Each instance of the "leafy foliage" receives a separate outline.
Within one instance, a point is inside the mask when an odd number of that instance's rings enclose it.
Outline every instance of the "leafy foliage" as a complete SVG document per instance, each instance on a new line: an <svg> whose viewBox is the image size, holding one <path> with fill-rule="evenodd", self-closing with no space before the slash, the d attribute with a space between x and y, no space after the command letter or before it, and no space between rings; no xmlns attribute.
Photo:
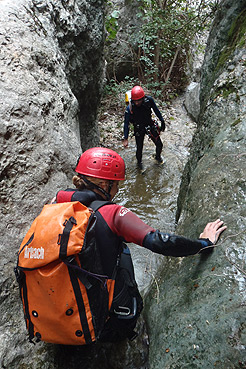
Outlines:
<svg viewBox="0 0 246 369"><path fill-rule="evenodd" d="M105 21L105 26L107 33L107 40L109 41L115 38L118 30L118 26L119 12L118 10L114 10L106 16Z"/></svg>
<svg viewBox="0 0 246 369"><path fill-rule="evenodd" d="M140 18L142 26L139 28L131 29L131 33L128 36L129 47L133 56L134 54L132 63L137 66L138 74L138 78L151 90L158 90L157 94L161 95L165 98L166 93L171 90L179 92L187 84L186 69L187 62L191 57L191 48L197 35L202 34L206 28L208 28L218 6L219 0L136 0L139 4L139 12L135 15ZM116 32L110 34L116 36ZM113 22L113 17L110 21Z"/></svg>
<svg viewBox="0 0 246 369"><path fill-rule="evenodd" d="M126 91L131 90L133 85L137 84L135 83L140 83L140 81L137 81L136 78L132 77L126 76L123 82L118 83L115 79L110 80L105 86L104 91L104 97L102 101L104 105L106 100L107 102L107 109L111 110L109 109L118 110L120 107L120 110L124 109L125 103L125 95Z"/></svg>
<svg viewBox="0 0 246 369"><path fill-rule="evenodd" d="M170 79L175 88L179 86L181 87L186 83L185 70L186 61L189 56L190 51L190 47L196 35L203 32L210 22L213 17L217 4L215 1L207 0L168 0L141 0L140 13L137 15L142 17L143 21L143 25L138 34L137 44L140 51L139 63L141 63L142 79L147 79L149 83L154 83L157 81L164 83L164 90L170 83Z"/></svg>

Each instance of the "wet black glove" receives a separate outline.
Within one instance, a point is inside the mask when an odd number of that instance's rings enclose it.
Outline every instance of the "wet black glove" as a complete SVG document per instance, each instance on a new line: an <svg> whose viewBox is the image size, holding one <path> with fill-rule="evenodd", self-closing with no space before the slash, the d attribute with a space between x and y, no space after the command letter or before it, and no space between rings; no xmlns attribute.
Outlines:
<svg viewBox="0 0 246 369"><path fill-rule="evenodd" d="M212 245L212 242L206 239L194 240L172 234L164 233L158 230L154 232L149 232L145 237L143 241L143 246L148 249L156 253L168 256L182 257L184 256L193 255L199 253L204 248L203 254L209 249L214 247L206 247Z"/></svg>
<svg viewBox="0 0 246 369"><path fill-rule="evenodd" d="M165 123L163 120L161 123L161 131L165 131Z"/></svg>

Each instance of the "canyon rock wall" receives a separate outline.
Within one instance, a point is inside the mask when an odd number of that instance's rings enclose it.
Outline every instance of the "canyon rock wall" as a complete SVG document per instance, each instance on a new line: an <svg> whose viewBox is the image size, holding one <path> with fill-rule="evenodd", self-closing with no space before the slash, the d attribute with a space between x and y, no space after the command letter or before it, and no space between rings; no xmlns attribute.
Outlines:
<svg viewBox="0 0 246 369"><path fill-rule="evenodd" d="M16 2L5 0L0 2L0 92L1 96L0 113L0 131L1 153L0 163L1 219L1 233L0 320L1 329L0 338L0 368L52 368L52 358L46 350L28 343L23 318L23 314L13 271L20 243L26 231L45 203L51 200L58 189L70 185L76 162L81 150L97 144L99 135L96 126L96 117L104 75L103 45L104 41L103 24L103 1L83 0L74 1L24 0Z"/></svg>
<svg viewBox="0 0 246 369"><path fill-rule="evenodd" d="M178 225L176 232L192 238L198 237L207 222L220 218L227 224L228 228L211 254L194 256L178 260L170 258L170 262L160 274L158 289L154 288L149 297L145 313L150 337L150 368L160 369L203 368L233 369L246 368L246 342L245 309L246 300L245 285L245 247L246 241L245 224L246 208L245 204L246 194L245 178L246 174L245 146L246 128L245 66L246 62L246 1L224 0L212 26L203 63L200 91L200 103L201 109L198 121L198 128L194 136L189 160L184 172L178 203L177 219Z"/></svg>

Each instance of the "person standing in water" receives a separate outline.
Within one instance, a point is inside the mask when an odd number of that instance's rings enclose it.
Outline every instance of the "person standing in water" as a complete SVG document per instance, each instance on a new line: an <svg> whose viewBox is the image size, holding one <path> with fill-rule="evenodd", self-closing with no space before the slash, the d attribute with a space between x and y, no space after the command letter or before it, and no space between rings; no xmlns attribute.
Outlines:
<svg viewBox="0 0 246 369"><path fill-rule="evenodd" d="M131 97L128 106L126 107L124 119L124 136L123 145L125 148L128 146L129 124L133 122L134 128L134 134L137 148L136 152L137 164L140 169L144 168L143 167L142 162L142 158L143 146L145 134L149 136L154 143L156 147L156 151L155 158L159 163L163 163L163 158L162 160L161 154L163 146L162 142L160 138L160 130L163 131L165 130L165 123L163 118L154 100L151 96L146 96L144 91L141 86L134 86L131 91ZM155 123L152 118L152 109L161 123L161 130Z"/></svg>

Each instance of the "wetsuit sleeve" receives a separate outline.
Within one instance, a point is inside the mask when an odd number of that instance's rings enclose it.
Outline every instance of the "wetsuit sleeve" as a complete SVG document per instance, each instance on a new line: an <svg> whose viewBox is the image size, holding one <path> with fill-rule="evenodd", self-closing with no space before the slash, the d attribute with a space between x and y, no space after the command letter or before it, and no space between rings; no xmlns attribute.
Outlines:
<svg viewBox="0 0 246 369"><path fill-rule="evenodd" d="M99 209L99 211L110 228L112 232L116 234L125 241L134 243L144 247L152 251L152 252L168 256L173 256L180 257L197 254L197 253L213 248L213 244L207 239L201 239L193 240L183 237L160 232L159 230L155 230L146 224L135 214L128 209L119 205L114 204L105 206Z"/></svg>
<svg viewBox="0 0 246 369"><path fill-rule="evenodd" d="M127 139L128 139L129 131L130 115L130 109L128 105L125 111L124 122L124 138Z"/></svg>
<svg viewBox="0 0 246 369"><path fill-rule="evenodd" d="M159 119L161 123L164 123L164 118L163 118L161 113L157 107L155 102L153 98L151 97L149 97L149 99L151 103L151 107L153 110L155 114Z"/></svg>
<svg viewBox="0 0 246 369"><path fill-rule="evenodd" d="M143 246L148 249L156 253L168 256L173 256L180 257L197 254L199 252L204 251L208 249L213 250L213 243L208 239L201 239L193 240L180 236L172 235L167 233L163 233L157 230L158 231L148 233L145 237L143 241Z"/></svg>
<svg viewBox="0 0 246 369"><path fill-rule="evenodd" d="M108 205L103 207L98 210L110 228L112 232L116 234L120 237L126 242L131 242L136 244L142 246L145 236L150 232L154 232L155 230L142 221L139 217L128 209L119 205L114 204L112 205Z"/></svg>

